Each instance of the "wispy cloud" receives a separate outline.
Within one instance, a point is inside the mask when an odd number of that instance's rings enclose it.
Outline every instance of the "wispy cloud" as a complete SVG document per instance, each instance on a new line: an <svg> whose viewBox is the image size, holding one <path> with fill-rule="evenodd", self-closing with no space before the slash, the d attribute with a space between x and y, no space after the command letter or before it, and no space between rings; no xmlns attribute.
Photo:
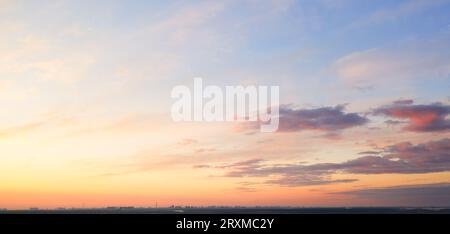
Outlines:
<svg viewBox="0 0 450 234"><path fill-rule="evenodd" d="M178 142L179 145L190 145L198 143L198 141L196 139L186 138Z"/></svg>
<svg viewBox="0 0 450 234"><path fill-rule="evenodd" d="M263 177L278 176L278 178L269 179L264 183L275 184L286 186L296 186L319 185L337 183L351 182L356 181L351 179L347 180L332 180L330 177L330 171L326 169L322 170L311 170L308 166L299 164L281 165L267 165L263 164L264 160L260 159L252 159L227 165L220 167L230 170L223 176L230 177Z"/></svg>
<svg viewBox="0 0 450 234"><path fill-rule="evenodd" d="M207 2L194 6L179 8L175 13L170 15L165 19L149 27L147 32L155 36L163 36L170 43L174 45L183 45L189 42L194 37L198 37L198 34L202 32L201 29L225 9L225 3L217 1L215 2Z"/></svg>
<svg viewBox="0 0 450 234"><path fill-rule="evenodd" d="M33 131L37 129L45 124L45 122L41 121L37 122L34 122L25 124L18 126L8 128L4 129L0 129L0 138L5 138L14 136L18 134L22 134L27 133Z"/></svg>
<svg viewBox="0 0 450 234"><path fill-rule="evenodd" d="M427 0L410 0L408 1L404 1L392 7L384 8L374 12L366 17L353 23L351 27L362 27L394 21L413 16L414 15L430 9L434 7L438 7L449 3L450 1L446 0L435 0L431 1Z"/></svg>
<svg viewBox="0 0 450 234"><path fill-rule="evenodd" d="M126 115L112 121L110 120L102 120L100 124L93 124L88 121L84 121L81 127L74 130L68 132L64 137L69 137L86 135L96 133L114 133L137 132L143 132L156 127L155 126L151 118L149 115L140 113L131 113ZM155 120L158 117L154 117Z"/></svg>
<svg viewBox="0 0 450 234"><path fill-rule="evenodd" d="M403 41L389 46L354 52L338 59L332 66L334 73L346 82L359 85L364 84L364 85L383 84L383 83L392 84L398 81L412 79L430 79L442 77L446 77L450 71L450 46L448 42L449 38L448 35L439 35L431 39Z"/></svg>

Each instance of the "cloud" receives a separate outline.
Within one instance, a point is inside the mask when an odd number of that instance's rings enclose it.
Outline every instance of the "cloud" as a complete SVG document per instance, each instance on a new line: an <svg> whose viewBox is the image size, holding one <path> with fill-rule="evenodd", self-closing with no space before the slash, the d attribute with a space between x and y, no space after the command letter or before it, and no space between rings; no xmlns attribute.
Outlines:
<svg viewBox="0 0 450 234"><path fill-rule="evenodd" d="M361 27L373 24L377 24L386 22L395 21L400 19L409 17L413 15L429 9L443 5L449 2L448 0L436 0L432 1L426 0L411 0L413 1L408 1L401 3L397 6L386 8L376 11L365 18L352 24L353 27Z"/></svg>
<svg viewBox="0 0 450 234"><path fill-rule="evenodd" d="M408 105L413 104L414 101L411 99L399 99L401 100L397 100L393 102L393 104L398 105Z"/></svg>
<svg viewBox="0 0 450 234"><path fill-rule="evenodd" d="M294 131L298 131L306 129L311 130L334 131L353 127L363 125L370 121L366 118L361 116L356 113L345 113L343 104L333 107L325 107L314 109L305 109L297 110L286 108L280 108L280 126L279 130L287 132Z"/></svg>
<svg viewBox="0 0 450 234"><path fill-rule="evenodd" d="M152 115L139 113L129 113L117 119L112 121L108 121L101 119L103 124L92 124L88 122L80 127L66 134L65 137L70 137L86 135L98 133L119 133L123 134L128 132L129 133L144 132L150 129L155 129L155 127L161 126L161 122L158 126L155 126L151 120L158 118L156 115Z"/></svg>
<svg viewBox="0 0 450 234"><path fill-rule="evenodd" d="M450 139L446 138L438 141L431 141L426 143L414 145L408 142L401 143L384 148L383 151L382 156L365 156L339 164L334 164L326 166L327 168L342 171L347 173L362 174L375 174L396 173L401 174L424 173L428 173L450 171Z"/></svg>
<svg viewBox="0 0 450 234"><path fill-rule="evenodd" d="M195 153L199 153L197 154L204 153L210 153L216 151L216 149L214 148L197 148L199 149L195 149Z"/></svg>
<svg viewBox="0 0 450 234"><path fill-rule="evenodd" d="M45 122L41 121L37 122L35 122L24 124L22 125L9 128L0 130L0 138L5 138L17 135L18 134L22 134L27 133L33 131L37 129L45 124Z"/></svg>
<svg viewBox="0 0 450 234"><path fill-rule="evenodd" d="M354 52L338 59L332 66L332 70L336 76L348 83L355 85L361 85L370 86L376 84L388 84L392 85L393 82L401 80L420 79L429 79L446 77L450 72L450 44L448 43L449 35L438 35L431 39L425 40L416 40L406 41L385 47L375 48Z"/></svg>
<svg viewBox="0 0 450 234"><path fill-rule="evenodd" d="M388 125L396 125L408 123L404 121L392 120L387 120L383 122Z"/></svg>
<svg viewBox="0 0 450 234"><path fill-rule="evenodd" d="M240 186L236 187L235 189L241 192L254 192L258 191L258 190L252 187Z"/></svg>
<svg viewBox="0 0 450 234"><path fill-rule="evenodd" d="M334 193L332 194L340 194L354 196L359 198L369 200L380 205L391 206L412 206L416 207L421 206L445 207L450 206L450 183L441 183L439 184L411 185L407 186L400 186L380 188L374 188L364 189Z"/></svg>
<svg viewBox="0 0 450 234"><path fill-rule="evenodd" d="M390 105L383 106L375 109L372 113L376 115L381 115L404 120L408 120L407 124L404 129L408 131L425 132L446 131L450 130L450 121L447 117L450 113L450 106L439 103L435 103L427 105L413 105L412 102L399 102L397 101ZM385 123L392 124L397 124L402 123L395 120L389 120Z"/></svg>
<svg viewBox="0 0 450 234"><path fill-rule="evenodd" d="M391 174L393 173L400 174L428 173L450 171L450 139L446 138L438 141L431 141L424 143L415 145L411 143L407 142L400 143L386 147L381 150L381 156L364 156L341 163L327 163L308 166L308 169L313 170L321 170L350 173L353 174Z"/></svg>
<svg viewBox="0 0 450 234"><path fill-rule="evenodd" d="M333 132L363 125L369 122L367 118L355 113L344 113L345 105L338 105L333 107L324 107L312 109L293 109L288 106L280 106L279 113L279 125L278 132L296 132L304 130L316 130L320 131ZM241 125L243 130L254 129L259 129L259 124L255 124L254 122L247 122Z"/></svg>
<svg viewBox="0 0 450 234"><path fill-rule="evenodd" d="M31 71L35 75L41 79L45 80L58 81L62 81L70 83L84 78L88 75L88 71L92 68L96 61L95 57L91 55L79 54L72 53L71 55L53 59L47 60L42 60L37 62L26 64L24 67L24 72Z"/></svg>
<svg viewBox="0 0 450 234"><path fill-rule="evenodd" d="M255 166L264 161L264 160L256 158L257 159L252 159L244 161L242 161L231 164L220 166L220 168L228 168L243 169L250 168Z"/></svg>
<svg viewBox="0 0 450 234"><path fill-rule="evenodd" d="M364 152L360 152L357 154L362 155L378 155L381 153L377 151L362 151Z"/></svg>
<svg viewBox="0 0 450 234"><path fill-rule="evenodd" d="M274 165L267 165L261 164L265 161L261 159L253 159L244 161L222 166L219 168L230 169L224 176L227 177L267 177L274 176L277 178L272 178L265 181L268 184L275 184L283 186L298 186L319 185L337 183L343 183L357 181L353 179L333 180L330 177L331 173L327 169L323 170L316 170L304 165L298 164Z"/></svg>
<svg viewBox="0 0 450 234"><path fill-rule="evenodd" d="M205 36L208 36L202 30L222 12L225 8L225 3L221 2L206 2L198 5L177 9L175 13L170 15L165 19L150 27L149 32L153 35L163 35L165 40L174 45L178 45L187 44L200 33Z"/></svg>
<svg viewBox="0 0 450 234"><path fill-rule="evenodd" d="M71 83L85 78L89 75L97 61L98 51L91 48L87 49L86 45L81 43L63 47L58 46L56 37L47 36L39 33L34 33L30 27L24 26L20 23L13 23L13 25L6 27L0 24L0 30L5 30L5 36L0 39L0 43L8 46L0 47L0 75L3 77L13 77L29 75L40 80L47 81L58 81L66 83Z"/></svg>
<svg viewBox="0 0 450 234"><path fill-rule="evenodd" d="M0 10L3 10L13 6L15 4L17 4L16 1L10 0L1 0L0 3Z"/></svg>
<svg viewBox="0 0 450 234"><path fill-rule="evenodd" d="M431 141L424 143L415 145L408 142L401 143L389 146L384 148L379 151L373 151L375 155L363 156L355 159L340 163L322 163L306 165L301 163L297 164L282 164L276 165L264 164L265 161L261 159L253 159L226 165L219 167L228 171L223 175L227 177L267 177L266 183L287 186L299 186L316 185L338 183L346 183L356 181L356 179L345 179L333 180L332 175L341 173L350 174L415 174L439 172L450 171L450 139L446 138L438 141Z"/></svg>
<svg viewBox="0 0 450 234"><path fill-rule="evenodd" d="M330 184L343 183L348 183L358 181L355 179L344 179L332 180L329 176L321 175L317 175L311 174L313 175L289 176L283 177L278 179L268 180L267 179L266 183L271 184L275 184L283 186L301 186L322 185Z"/></svg>
<svg viewBox="0 0 450 234"><path fill-rule="evenodd" d="M182 145L190 145L198 143L198 141L194 139L188 138L186 138L182 140L177 143L177 144Z"/></svg>

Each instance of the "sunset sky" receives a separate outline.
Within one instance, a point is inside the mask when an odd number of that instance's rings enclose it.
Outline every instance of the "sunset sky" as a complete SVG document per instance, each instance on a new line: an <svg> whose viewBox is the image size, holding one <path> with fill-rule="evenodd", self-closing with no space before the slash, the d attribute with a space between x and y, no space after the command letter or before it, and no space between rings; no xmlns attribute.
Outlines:
<svg viewBox="0 0 450 234"><path fill-rule="evenodd" d="M384 1L338 0L296 1L292 0L162 1L86 1L26 1L0 0L0 208L16 209L27 208L130 206L209 205L326 206L450 206L450 0L414 0ZM194 77L202 77L205 85L276 85L280 87L280 127L276 133L264 133L244 123L173 122L171 116L171 89L177 85L192 86Z"/></svg>

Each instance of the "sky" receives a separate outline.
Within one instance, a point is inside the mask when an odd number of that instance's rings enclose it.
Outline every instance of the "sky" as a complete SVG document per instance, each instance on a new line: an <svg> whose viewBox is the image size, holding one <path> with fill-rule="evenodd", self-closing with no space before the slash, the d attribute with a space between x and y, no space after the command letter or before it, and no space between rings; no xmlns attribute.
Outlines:
<svg viewBox="0 0 450 234"><path fill-rule="evenodd" d="M296 1L292 0L164 1L65 1L20 1L0 0L0 143L0 208L17 209L30 208L129 206L211 205L314 206L450 206L450 13L450 0L406 0L392 1L338 0ZM192 86L194 77L201 77L205 85L276 85L280 87L280 127L276 133L261 133L258 128L242 123L173 122L171 118L171 89L178 85Z"/></svg>

